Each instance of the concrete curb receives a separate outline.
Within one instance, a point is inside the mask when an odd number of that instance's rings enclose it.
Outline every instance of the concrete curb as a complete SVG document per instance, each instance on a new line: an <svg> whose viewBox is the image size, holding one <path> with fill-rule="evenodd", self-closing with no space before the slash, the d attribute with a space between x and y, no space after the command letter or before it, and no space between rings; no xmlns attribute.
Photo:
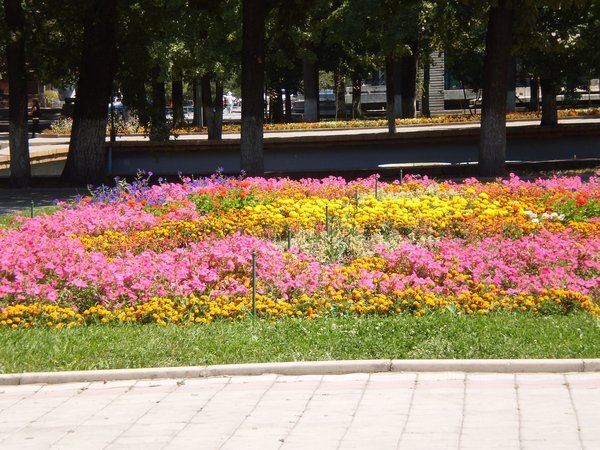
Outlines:
<svg viewBox="0 0 600 450"><path fill-rule="evenodd" d="M122 380L171 378L175 379L215 377L220 376L253 376L267 374L292 375L333 375L357 373L404 372L426 372L533 373L600 372L600 359L534 359L530 360L375 360L339 361L286 362L182 367L103 370L55 372L41 372L10 374L0 374L0 385L47 384L55 384L77 382L113 381Z"/></svg>

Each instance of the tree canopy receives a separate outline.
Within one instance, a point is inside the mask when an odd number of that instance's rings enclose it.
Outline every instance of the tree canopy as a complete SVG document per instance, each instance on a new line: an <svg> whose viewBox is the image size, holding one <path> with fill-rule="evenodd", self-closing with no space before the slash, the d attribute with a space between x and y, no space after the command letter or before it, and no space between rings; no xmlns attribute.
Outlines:
<svg viewBox="0 0 600 450"><path fill-rule="evenodd" d="M445 53L446 69L464 86L476 90L487 86L488 102L494 85L490 78L514 65L514 58L525 75L541 82L546 116L557 107L551 101L560 90L568 95L585 86L598 72L600 57L593 47L600 28L600 2L596 0L438 0L243 0L143 0L132 1L118 0L4 0L1 6L4 19L0 26L2 51L7 56L0 67L16 80L29 75L44 83L60 86L76 86L78 103L86 103L86 96L102 98L80 110L73 130L83 127L79 141L87 141L88 151L73 145L70 153L86 155L67 171L73 179L101 179L102 167L77 175L91 158L100 166L103 139L99 131L106 122L106 101L117 92L123 93L123 102L140 117L140 122L150 125L152 138L167 139L169 131L165 116L165 97L173 96L175 122L181 121L183 86L203 92L205 110L212 110L206 118L214 136L220 136L223 87L252 100L254 123L260 113L258 87L248 83L241 93L244 45L254 38L263 51L246 70L260 70L264 75L252 81L275 98L272 108L281 108L282 92L308 91L311 78L301 73L309 68L315 76L319 70L332 73L343 96L346 78L360 91L360 79L368 78L373 71L387 68L389 97L394 114L415 115L418 86L426 90L429 58L434 49ZM22 68L16 62L9 68L7 61L15 61L13 6L19 4L22 9ZM510 19L502 25L506 42L499 41L497 12L510 12ZM262 37L243 34L243 25L252 22ZM264 14L264 26L258 26L252 14ZM89 135L91 116L97 129L94 140ZM503 119L496 108L490 123L496 124ZM172 86L172 94L167 93L166 86Z"/></svg>

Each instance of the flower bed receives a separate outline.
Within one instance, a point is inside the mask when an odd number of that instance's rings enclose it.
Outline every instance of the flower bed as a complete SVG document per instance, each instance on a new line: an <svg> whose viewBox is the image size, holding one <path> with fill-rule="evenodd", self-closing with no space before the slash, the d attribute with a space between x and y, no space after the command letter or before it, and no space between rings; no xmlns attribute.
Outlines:
<svg viewBox="0 0 600 450"><path fill-rule="evenodd" d="M525 313L562 314L578 308L600 317L600 182L594 177L584 184L579 178L557 178L527 182L512 176L507 180L484 184L471 179L461 184L410 177L386 184L373 177L348 183L335 177L322 180L252 179L241 180L218 177L149 186L142 180L129 185L121 180L113 190L104 188L51 215L15 220L15 226L0 230L0 327L70 327L90 323L133 322L185 325L243 318L253 313L253 298L259 318L410 314L418 316L437 310L449 310L464 314L487 314L505 310ZM256 259L256 293L253 297L253 255Z"/></svg>
<svg viewBox="0 0 600 450"><path fill-rule="evenodd" d="M371 128L388 126L387 119L354 119L337 121L327 120L316 122L297 122L276 124L272 123L264 124L264 131L284 131L326 129ZM403 126L446 124L470 122L477 122L482 117L478 114L456 114L431 117L396 119L396 125ZM148 134L149 130L140 125L137 119L133 119L128 122L119 118L116 124L116 133L120 135L141 134ZM54 122L49 129L43 131L42 134L50 134L67 135L71 133L72 119L61 118ZM600 112L596 107L588 109L562 109L557 112L559 118L597 116ZM518 112L506 114L507 120L535 120L541 118L541 114L537 112ZM187 126L183 128L172 129L171 133L176 136L188 133L206 133L206 127ZM225 132L240 132L240 125L232 124L224 124L221 129ZM107 128L107 136L109 133L109 128Z"/></svg>

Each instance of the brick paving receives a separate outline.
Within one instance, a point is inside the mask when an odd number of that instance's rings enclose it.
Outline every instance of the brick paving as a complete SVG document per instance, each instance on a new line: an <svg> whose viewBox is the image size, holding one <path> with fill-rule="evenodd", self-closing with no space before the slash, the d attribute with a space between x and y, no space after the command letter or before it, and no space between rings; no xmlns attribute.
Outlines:
<svg viewBox="0 0 600 450"><path fill-rule="evenodd" d="M452 372L424 373L394 373L288 376L275 375L224 377L201 379L174 379L8 386L0 386L0 448L21 449L164 449L191 448L214 449L572 449L600 449L600 373L544 374L485 374Z"/></svg>

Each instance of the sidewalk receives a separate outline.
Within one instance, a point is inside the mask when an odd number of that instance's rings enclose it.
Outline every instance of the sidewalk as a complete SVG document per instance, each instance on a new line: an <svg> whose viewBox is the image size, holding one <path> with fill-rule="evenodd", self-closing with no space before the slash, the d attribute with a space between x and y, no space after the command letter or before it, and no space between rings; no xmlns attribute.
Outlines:
<svg viewBox="0 0 600 450"><path fill-rule="evenodd" d="M272 375L138 381L83 382L53 385L0 386L0 447L15 449L155 449L163 448L242 449L464 449L598 449L600 443L600 373L536 374L486 374L451 372L390 372L368 374L284 376Z"/></svg>
<svg viewBox="0 0 600 450"><path fill-rule="evenodd" d="M74 199L78 195L86 196L89 192L84 188L55 188L46 187L42 188L34 188L20 189L0 188L0 215L14 213L19 211L23 212L30 213L32 202L34 206L34 215L35 213L35 208L54 205L56 200L62 201L66 201Z"/></svg>

